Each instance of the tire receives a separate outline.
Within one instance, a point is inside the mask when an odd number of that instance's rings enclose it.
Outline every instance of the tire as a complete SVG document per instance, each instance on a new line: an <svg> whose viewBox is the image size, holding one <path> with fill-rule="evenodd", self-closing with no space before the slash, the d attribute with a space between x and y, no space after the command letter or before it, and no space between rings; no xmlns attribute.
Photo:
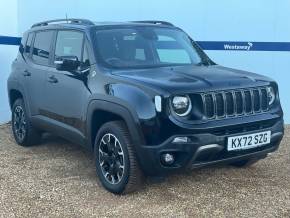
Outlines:
<svg viewBox="0 0 290 218"><path fill-rule="evenodd" d="M256 163L261 159L258 158L254 158L252 159L248 159L234 162L229 165L236 167L241 168L243 168L248 167L255 164Z"/></svg>
<svg viewBox="0 0 290 218"><path fill-rule="evenodd" d="M115 194L126 194L138 190L141 186L144 180L142 171L140 170L138 162L136 158L134 147L126 125L123 121L113 121L104 124L100 129L98 133L95 141L94 152L95 156L96 172L103 187L109 191Z"/></svg>
<svg viewBox="0 0 290 218"><path fill-rule="evenodd" d="M12 109L12 130L14 138L17 143L18 144L25 147L37 144L40 142L41 137L41 133L31 125L31 123L25 107L23 99L19 98L14 103Z"/></svg>

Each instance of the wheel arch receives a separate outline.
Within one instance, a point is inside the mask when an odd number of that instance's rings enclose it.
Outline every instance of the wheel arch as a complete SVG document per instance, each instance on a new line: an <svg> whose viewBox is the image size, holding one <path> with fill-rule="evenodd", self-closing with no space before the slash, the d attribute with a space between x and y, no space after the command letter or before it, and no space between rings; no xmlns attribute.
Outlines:
<svg viewBox="0 0 290 218"><path fill-rule="evenodd" d="M137 114L131 111L125 106L115 103L102 100L94 100L90 102L88 109L86 121L87 142L87 146L91 149L93 149L95 138L97 134L98 130L104 123L115 120L123 120L127 127L131 137L134 145L139 145L144 144L144 137L142 133Z"/></svg>
<svg viewBox="0 0 290 218"><path fill-rule="evenodd" d="M11 110L12 108L14 103L18 98L22 98L22 99L24 98L22 92L17 89L13 89L9 90L9 103Z"/></svg>
<svg viewBox="0 0 290 218"><path fill-rule="evenodd" d="M31 115L30 111L31 113L29 102L24 88L21 83L20 84L17 80L13 80L9 81L9 79L7 84L8 98L11 111L14 103L16 99L21 97L23 100L26 108L29 118Z"/></svg>

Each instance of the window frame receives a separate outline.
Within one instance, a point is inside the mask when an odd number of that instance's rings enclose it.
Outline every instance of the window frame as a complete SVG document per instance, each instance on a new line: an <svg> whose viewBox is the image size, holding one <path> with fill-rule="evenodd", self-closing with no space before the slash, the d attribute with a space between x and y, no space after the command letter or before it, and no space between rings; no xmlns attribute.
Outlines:
<svg viewBox="0 0 290 218"><path fill-rule="evenodd" d="M30 53L30 59L32 62L33 63L40 66L45 66L49 67L51 66L52 50L54 42L53 42L55 38L55 31L56 33L55 29L46 29L44 30L38 30L33 32L34 34L32 42L33 45ZM42 32L48 32L50 31L52 32L52 36L51 43L49 50L50 54L49 53L48 63L46 64L41 63L37 63L32 57L33 57L33 53L34 49L35 41L37 33Z"/></svg>
<svg viewBox="0 0 290 218"><path fill-rule="evenodd" d="M25 42L24 48L23 55L31 60L33 48L34 48L34 44L35 32L28 32L27 35ZM32 36L30 47L30 52L28 53L24 52L26 51L27 44L29 37L30 33Z"/></svg>
<svg viewBox="0 0 290 218"><path fill-rule="evenodd" d="M91 45L85 33L85 38L83 44L82 54L82 58L81 62L84 63L84 54L85 50L86 50L90 64L88 65L91 66L93 62L91 49Z"/></svg>

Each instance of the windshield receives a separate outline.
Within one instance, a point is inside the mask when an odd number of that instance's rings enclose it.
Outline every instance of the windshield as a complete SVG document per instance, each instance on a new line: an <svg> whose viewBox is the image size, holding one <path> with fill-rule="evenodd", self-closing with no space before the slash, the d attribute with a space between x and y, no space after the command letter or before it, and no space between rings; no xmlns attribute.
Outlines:
<svg viewBox="0 0 290 218"><path fill-rule="evenodd" d="M183 32L177 29L164 28L160 27L143 27L124 28L103 30L98 30L96 33L98 57L100 58L103 63L112 67L119 68L141 68L152 67L167 66L201 64L207 60L199 49L194 47L189 37Z"/></svg>

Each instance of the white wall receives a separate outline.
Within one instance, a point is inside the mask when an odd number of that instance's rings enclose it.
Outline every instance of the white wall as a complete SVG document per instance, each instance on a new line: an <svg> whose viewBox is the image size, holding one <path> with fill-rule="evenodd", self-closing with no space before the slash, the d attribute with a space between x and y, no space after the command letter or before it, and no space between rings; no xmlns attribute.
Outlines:
<svg viewBox="0 0 290 218"><path fill-rule="evenodd" d="M10 45L0 45L0 123L9 121L10 117L10 111L8 101L8 97L7 93L6 84L7 78L10 72L10 67L11 63L15 58L17 53L18 47ZM17 0L0 0L1 9L0 22L0 35L11 36L18 36L17 23Z"/></svg>

